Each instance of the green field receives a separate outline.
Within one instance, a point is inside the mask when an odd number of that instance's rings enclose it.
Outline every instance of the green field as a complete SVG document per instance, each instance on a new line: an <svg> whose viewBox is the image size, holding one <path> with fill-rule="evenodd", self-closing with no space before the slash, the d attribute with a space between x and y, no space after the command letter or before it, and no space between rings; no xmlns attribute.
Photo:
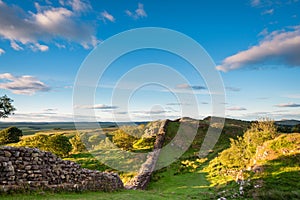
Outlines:
<svg viewBox="0 0 300 200"><path fill-rule="evenodd" d="M0 196L0 198L5 200L22 199L83 199L122 199L126 200L133 199L192 199L216 199L225 195L227 199L231 199L232 195L239 192L239 185L233 181L229 181L219 180L212 182L208 175L211 173L206 170L210 162L224 150L230 146L230 139L235 139L239 136L243 136L244 132L249 128L250 123L244 121L227 119L225 126L217 143L204 160L197 157L208 127L208 121L200 121L200 127L189 149L178 159L170 165L159 170L153 173L150 183L146 191L123 190L111 193L95 192L82 192L78 193L74 192L67 193L41 192L37 192L21 194L8 194ZM294 149L299 151L300 141L300 134L282 134L278 137L264 144L264 148L269 151L274 151L269 157L260 160L256 158L265 169L264 173L251 175L251 186L244 188L247 196L239 199L252 199L251 195L255 194L256 199L299 199L300 195L300 187L298 179L300 170L300 161L299 154ZM91 154L87 152L74 152L63 159L74 161L82 165L82 167L102 171L116 171L102 163ZM62 128L58 127L54 130L53 127L59 124L53 124L49 126L47 124L38 126L38 134L62 134L71 139L78 131L72 130L67 130L67 125L63 124ZM171 142L177 132L179 126L179 122L171 122L168 127L166 137L165 145ZM105 134L112 141L117 132L117 128L107 126L104 130ZM124 183L136 174L134 172L130 173L118 172ZM109 159L118 158L116 154L110 153L114 150L109 150L102 159ZM128 151L149 151L152 149L144 149L140 146L134 145ZM256 182L264 182L263 186L257 189L253 188ZM78 132L89 134L90 130L79 130ZM162 161L169 155L160 155L160 161ZM283 151L289 153L284 156ZM152 126L148 124L145 128ZM141 144L150 145L146 143L138 143ZM32 136L28 135L23 138ZM126 161L130 163L130 159Z"/></svg>

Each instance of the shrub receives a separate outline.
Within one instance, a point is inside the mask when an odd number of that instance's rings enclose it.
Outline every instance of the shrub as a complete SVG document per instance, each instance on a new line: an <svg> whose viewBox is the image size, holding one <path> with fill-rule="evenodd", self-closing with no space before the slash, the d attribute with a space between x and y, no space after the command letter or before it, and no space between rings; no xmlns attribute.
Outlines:
<svg viewBox="0 0 300 200"><path fill-rule="evenodd" d="M8 144L11 143L15 143L20 141L20 137L23 136L22 131L23 130L21 130L16 127L10 127L5 129L1 131L0 132L0 145Z"/></svg>
<svg viewBox="0 0 300 200"><path fill-rule="evenodd" d="M58 134L50 137L48 141L47 148L49 151L61 157L67 156L72 149L72 145L69 140L68 137L65 136L60 134L58 136Z"/></svg>
<svg viewBox="0 0 300 200"><path fill-rule="evenodd" d="M82 141L79 133L76 133L76 135L70 139L70 142L72 146L72 152L74 153L78 153L87 151L87 150L83 142Z"/></svg>
<svg viewBox="0 0 300 200"><path fill-rule="evenodd" d="M249 129L245 133L243 137L239 137L235 140L231 139L230 147L219 154L219 156L212 160L209 164L205 171L209 172L210 179L221 180L234 180L240 171L244 171L250 164L252 159L255 155L258 146L261 146L265 142L269 140L274 139L277 133L277 130L274 122L268 119L264 119L257 122L252 123Z"/></svg>
<svg viewBox="0 0 300 200"><path fill-rule="evenodd" d="M113 143L118 146L118 147L123 149L126 150L131 150L133 147L133 143L135 142L136 138L130 135L123 131L123 130L120 129L112 133L114 134L113 139Z"/></svg>

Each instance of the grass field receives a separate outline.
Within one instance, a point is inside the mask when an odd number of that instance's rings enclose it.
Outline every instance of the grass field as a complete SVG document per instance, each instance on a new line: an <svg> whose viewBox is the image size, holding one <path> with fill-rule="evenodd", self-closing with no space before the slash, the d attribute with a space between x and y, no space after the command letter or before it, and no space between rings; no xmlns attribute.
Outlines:
<svg viewBox="0 0 300 200"><path fill-rule="evenodd" d="M239 193L239 185L234 182L229 182L224 185L212 185L203 169L208 165L208 163L222 151L230 146L229 139L242 135L249 126L249 123L237 120L227 120L223 131L217 143L204 160L198 159L197 154L202 144L208 125L206 121L201 121L201 126L190 147L183 155L172 164L153 173L151 181L146 191L123 190L111 193L97 192L82 192L78 193L74 192L67 193L39 192L20 194L13 194L0 196L1 200L27 200L43 199L48 200L71 199L94 200L103 199L122 200L141 199L145 200L180 199L197 199L201 200L216 199L226 194L228 200L228 194ZM252 181L263 180L265 186L254 190L250 188L249 192L257 193L257 199L276 199L280 200L289 199L300 199L299 183L298 179L300 175L300 157L295 150L300 146L299 134L291 135L289 134L283 135L265 144L265 150L273 153L268 155L270 158L259 161L265 169L264 173L255 175ZM82 165L82 167L92 169L103 171L109 171L113 170L103 164L91 154L86 152L81 152L72 154L65 159L74 161ZM76 132L75 130L53 129L46 130L50 127L46 125L37 132L44 134L63 134L71 138ZM169 144L176 134L179 124L178 122L171 122L168 127L165 144ZM124 183L132 177L135 173L128 173L118 172ZM115 128L113 127L107 127L104 132L111 133ZM111 153L107 150L106 159L110 159ZM167 155L161 155L160 159L164 159ZM87 132L90 130L79 130L82 132ZM284 152L289 152L285 156Z"/></svg>

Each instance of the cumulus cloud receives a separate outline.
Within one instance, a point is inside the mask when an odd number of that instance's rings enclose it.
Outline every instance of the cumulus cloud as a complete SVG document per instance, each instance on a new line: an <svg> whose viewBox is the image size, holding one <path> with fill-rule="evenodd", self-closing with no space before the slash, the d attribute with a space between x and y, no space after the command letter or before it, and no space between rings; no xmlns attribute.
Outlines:
<svg viewBox="0 0 300 200"><path fill-rule="evenodd" d="M36 78L32 76L24 75L26 76L15 76L9 73L3 73L5 74L0 74L0 89L3 89L8 90L15 94L29 95L33 95L37 92L45 92L50 90L51 89L47 85Z"/></svg>
<svg viewBox="0 0 300 200"><path fill-rule="evenodd" d="M54 40L60 39L81 44L84 48L88 48L97 44L97 40L94 34L94 28L87 23L83 23L79 18L81 14L76 11L88 8L82 4L80 4L78 0L71 1L73 10L63 7L40 6L39 4L35 3L36 12L25 10L14 5L9 5L1 1L0 4L0 37L10 41L12 48L16 50L22 50L24 46L28 47L34 50L45 51L49 49L47 45L40 43L48 43Z"/></svg>
<svg viewBox="0 0 300 200"><path fill-rule="evenodd" d="M0 55L4 54L6 52L4 50L0 48Z"/></svg>
<svg viewBox="0 0 300 200"><path fill-rule="evenodd" d="M178 89L188 89L199 90L203 90L208 89L206 87L198 85L192 85L184 84L180 84L175 87Z"/></svg>
<svg viewBox="0 0 300 200"><path fill-rule="evenodd" d="M295 108L300 107L300 104L292 103L286 103L282 104L275 105L276 107L280 107Z"/></svg>
<svg viewBox="0 0 300 200"><path fill-rule="evenodd" d="M112 22L115 22L115 20L114 16L110 14L106 11L102 11L104 12L101 12L101 16L102 16L104 21L108 20Z"/></svg>
<svg viewBox="0 0 300 200"><path fill-rule="evenodd" d="M216 67L219 70L224 71L228 71L237 69L246 66L255 66L260 64L269 63L276 64L278 63L289 66L300 66L300 58L299 54L300 50L300 26L295 26L297 27L292 27L290 31L283 30L279 31L275 31L267 35L258 45L251 47L247 50L242 51L238 53L223 60L222 64Z"/></svg>
<svg viewBox="0 0 300 200"><path fill-rule="evenodd" d="M244 111L248 109L241 107L237 106L235 107L231 107L227 108L227 110L232 111Z"/></svg>
<svg viewBox="0 0 300 200"><path fill-rule="evenodd" d="M137 19L147 17L147 14L145 10L144 9L144 5L140 3L138 3L138 7L134 12L127 10L125 12L127 15L135 19Z"/></svg>

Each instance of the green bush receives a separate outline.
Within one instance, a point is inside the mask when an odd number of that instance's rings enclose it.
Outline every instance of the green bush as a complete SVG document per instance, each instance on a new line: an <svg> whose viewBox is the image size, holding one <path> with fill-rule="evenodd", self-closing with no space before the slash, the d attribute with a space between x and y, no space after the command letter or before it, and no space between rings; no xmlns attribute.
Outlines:
<svg viewBox="0 0 300 200"><path fill-rule="evenodd" d="M219 154L216 158L211 161L205 171L209 173L209 177L210 177L212 181L216 180L216 184L220 179L220 182L226 180L234 180L240 171L244 171L248 167L251 162L251 160L255 155L257 147L261 146L265 142L269 140L274 139L277 134L277 130L274 122L268 119L264 119L257 122L252 123L249 129L245 133L243 137L239 137L235 140L231 139L230 147Z"/></svg>
<svg viewBox="0 0 300 200"><path fill-rule="evenodd" d="M48 141L47 147L49 151L61 157L67 156L71 151L72 149L72 145L67 137L63 135L58 134L50 137Z"/></svg>
<svg viewBox="0 0 300 200"><path fill-rule="evenodd" d="M156 139L157 138L154 137L150 138L142 138L138 140L133 144L133 148L135 149L148 150L152 150L154 146L154 143Z"/></svg>
<svg viewBox="0 0 300 200"><path fill-rule="evenodd" d="M138 139L130 135L123 131L123 130L120 129L112 133L114 134L113 138L113 143L119 147L125 150L132 150L134 142Z"/></svg>
<svg viewBox="0 0 300 200"><path fill-rule="evenodd" d="M11 143L16 143L20 141L20 137L22 137L23 136L22 131L23 130L21 130L16 127L10 127L0 131L0 145L3 145Z"/></svg>
<svg viewBox="0 0 300 200"><path fill-rule="evenodd" d="M86 152L87 150L83 142L82 141L79 133L76 133L76 135L70 139L70 142L72 146L72 152L75 153Z"/></svg>

